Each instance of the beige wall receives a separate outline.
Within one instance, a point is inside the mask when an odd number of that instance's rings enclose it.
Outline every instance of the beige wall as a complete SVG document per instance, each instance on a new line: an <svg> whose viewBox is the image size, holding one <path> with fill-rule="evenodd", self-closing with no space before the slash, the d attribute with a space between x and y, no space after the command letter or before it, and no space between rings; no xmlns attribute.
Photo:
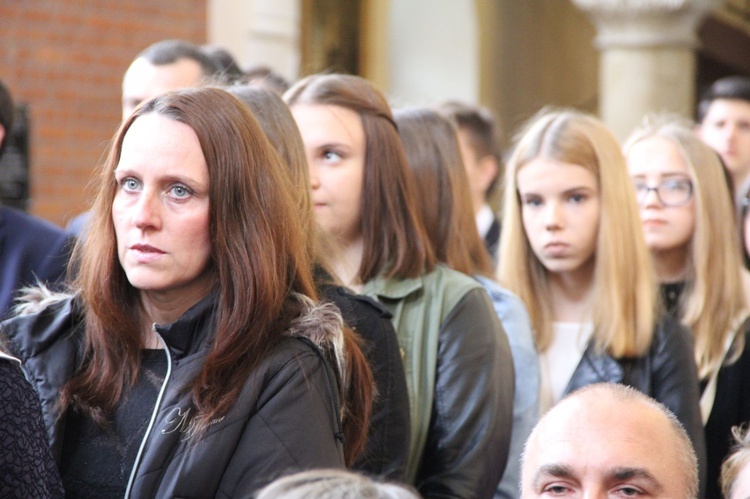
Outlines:
<svg viewBox="0 0 750 499"><path fill-rule="evenodd" d="M220 45L228 49L241 66L261 64L270 67L290 80L296 79L298 75L300 56L299 44L301 0L207 0L207 37L209 43Z"/></svg>
<svg viewBox="0 0 750 499"><path fill-rule="evenodd" d="M480 101L495 111L501 124L508 144L508 139L520 124L545 105L571 106L592 112L596 111L598 87L598 53L592 44L596 32L585 16L566 0L477 0L481 38L480 49Z"/></svg>

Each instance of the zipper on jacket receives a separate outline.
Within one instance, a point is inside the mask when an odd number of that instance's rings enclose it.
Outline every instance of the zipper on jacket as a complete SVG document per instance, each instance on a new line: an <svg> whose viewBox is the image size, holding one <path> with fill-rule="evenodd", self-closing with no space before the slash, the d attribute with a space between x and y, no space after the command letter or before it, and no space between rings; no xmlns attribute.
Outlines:
<svg viewBox="0 0 750 499"><path fill-rule="evenodd" d="M156 401L149 423L135 459L128 482L124 498L127 499L130 497L133 485L138 468L140 464L145 446L153 428L171 373L172 367L172 362L169 350L165 342L156 330L156 323L152 327L153 332L158 337L163 349L167 356L167 371Z"/></svg>

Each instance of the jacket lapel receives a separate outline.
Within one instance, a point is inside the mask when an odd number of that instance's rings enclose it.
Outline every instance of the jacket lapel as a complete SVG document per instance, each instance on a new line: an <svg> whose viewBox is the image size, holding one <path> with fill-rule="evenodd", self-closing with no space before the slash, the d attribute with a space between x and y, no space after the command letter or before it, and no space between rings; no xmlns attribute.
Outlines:
<svg viewBox="0 0 750 499"><path fill-rule="evenodd" d="M573 374L565 392L567 394L590 384L606 382L611 383L622 383L624 378L624 373L623 366L613 358L604 352L600 353L597 352L592 341L590 341L580 361Z"/></svg>

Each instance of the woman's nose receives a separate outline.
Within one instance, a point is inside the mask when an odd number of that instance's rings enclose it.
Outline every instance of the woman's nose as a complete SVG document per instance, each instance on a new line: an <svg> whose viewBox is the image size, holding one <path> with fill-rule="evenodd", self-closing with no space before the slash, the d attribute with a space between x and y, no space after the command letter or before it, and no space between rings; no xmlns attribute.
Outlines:
<svg viewBox="0 0 750 499"><path fill-rule="evenodd" d="M133 206L132 220L135 227L142 230L150 228L160 228L161 222L160 201L156 195L143 192L136 203Z"/></svg>
<svg viewBox="0 0 750 499"><path fill-rule="evenodd" d="M563 216L561 206L556 202L549 202L546 208L545 213L545 217L544 221L546 230L559 230L563 225Z"/></svg>
<svg viewBox="0 0 750 499"><path fill-rule="evenodd" d="M320 180L318 174L317 168L314 165L310 164L309 169L310 180L311 188L314 190L319 188L321 184L320 185Z"/></svg>

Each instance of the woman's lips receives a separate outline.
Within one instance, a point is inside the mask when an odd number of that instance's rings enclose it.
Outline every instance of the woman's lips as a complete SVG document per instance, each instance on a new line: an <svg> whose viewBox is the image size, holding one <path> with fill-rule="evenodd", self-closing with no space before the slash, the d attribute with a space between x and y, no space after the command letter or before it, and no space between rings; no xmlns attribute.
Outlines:
<svg viewBox="0 0 750 499"><path fill-rule="evenodd" d="M644 228L655 228L660 227L666 224L667 223L663 220L659 219L646 219L642 221L642 224Z"/></svg>
<svg viewBox="0 0 750 499"><path fill-rule="evenodd" d="M156 259L161 255L165 254L165 252L155 247L145 244L135 244L130 247L131 252L134 254L136 260L140 263L147 263L152 261Z"/></svg>
<svg viewBox="0 0 750 499"><path fill-rule="evenodd" d="M563 256L568 252L569 246L567 243L559 242L553 242L547 243L544 247L545 254L552 257L556 257Z"/></svg>

